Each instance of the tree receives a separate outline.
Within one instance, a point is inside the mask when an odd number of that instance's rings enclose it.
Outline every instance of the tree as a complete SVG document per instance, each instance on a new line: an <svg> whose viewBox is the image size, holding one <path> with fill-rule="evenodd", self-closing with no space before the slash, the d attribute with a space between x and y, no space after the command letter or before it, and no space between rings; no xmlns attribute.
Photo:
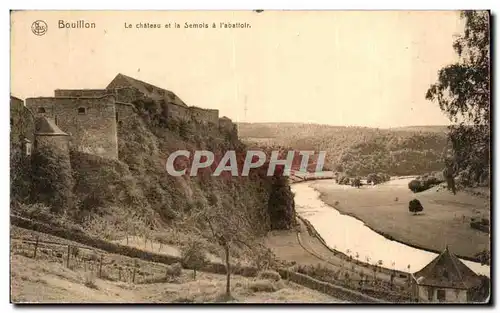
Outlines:
<svg viewBox="0 0 500 313"><path fill-rule="evenodd" d="M224 250L226 270L226 298L230 300L231 296L230 282L231 268L230 256L231 248L246 248L252 251L252 246L256 236L253 230L250 215L244 210L239 210L230 200L224 199L218 200L210 206L207 202L201 201L198 204L200 211L195 217L201 222L205 222L209 229L208 235L208 239L217 243Z"/></svg>
<svg viewBox="0 0 500 313"><path fill-rule="evenodd" d="M380 183L378 175L374 173L370 173L369 175L368 173L367 180L367 184L371 184L375 185L379 183Z"/></svg>
<svg viewBox="0 0 500 313"><path fill-rule="evenodd" d="M418 199L414 199L409 202L409 211L413 213L415 215L418 213L423 211L423 207Z"/></svg>
<svg viewBox="0 0 500 313"><path fill-rule="evenodd" d="M413 180L409 182L408 187L411 191L415 193L421 191L422 188L421 183L419 180Z"/></svg>
<svg viewBox="0 0 500 313"><path fill-rule="evenodd" d="M182 264L187 268L193 269L193 276L196 280L196 271L203 267L207 261L204 247L203 243L199 240L192 239L194 240L190 240L182 250Z"/></svg>
<svg viewBox="0 0 500 313"><path fill-rule="evenodd" d="M351 185L354 187L360 188L361 184L361 179L358 177L357 177L353 179L352 178Z"/></svg>
<svg viewBox="0 0 500 313"><path fill-rule="evenodd" d="M447 167L448 175L456 176L460 173L467 173L466 185L473 185L479 183L489 183L490 171L490 16L488 11L463 11L460 16L465 22L464 33L455 40L453 47L460 60L441 69L438 74L438 81L429 88L425 98L432 101L437 101L440 107L455 124L449 127L449 139L452 149L452 154L448 158L452 165Z"/></svg>
<svg viewBox="0 0 500 313"><path fill-rule="evenodd" d="M31 183L31 175L30 160L29 156L25 156L21 144L13 143L11 138L10 168L10 181L11 199L11 203L16 202L29 203Z"/></svg>
<svg viewBox="0 0 500 313"><path fill-rule="evenodd" d="M252 250L252 257L254 265L256 266L259 271L267 270L273 267L277 262L276 258L272 250L261 244L259 244L254 246Z"/></svg>

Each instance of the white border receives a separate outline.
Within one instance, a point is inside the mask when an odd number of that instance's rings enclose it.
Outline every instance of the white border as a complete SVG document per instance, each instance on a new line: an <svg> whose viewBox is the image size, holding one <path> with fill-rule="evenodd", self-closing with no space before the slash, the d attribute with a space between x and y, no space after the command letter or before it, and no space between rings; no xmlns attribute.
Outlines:
<svg viewBox="0 0 500 313"><path fill-rule="evenodd" d="M131 1L117 1L87 0L76 3L50 0L39 1L13 1L3 0L0 5L2 9L0 14L2 22L0 37L5 48L1 50L2 58L2 84L6 90L3 104L0 108L0 115L4 120L0 125L0 142L4 145L0 157L4 172L0 175L1 195L4 220L0 239L5 252L1 260L3 270L0 272L2 276L1 292L2 298L1 304L3 312L14 310L13 306L9 304L10 285L9 266L9 225L8 221L9 207L9 150L8 146L9 138L9 124L6 119L9 114L8 105L8 96L10 92L10 67L9 63L10 29L9 9L25 10L34 9L49 9L68 10L72 9L105 10L144 10L148 9L193 10L199 9L212 10L229 10L272 9L278 10L289 9L324 10L328 9L345 10L439 10L466 9L491 9L493 14L500 12L498 0L478 0L470 1L460 0L446 1L426 0L410 1L382 0L372 1L368 0L332 1L307 0L303 1L291 0L272 1L268 0L241 1L222 1L184 0L175 2L167 1L158 2L149 0ZM142 307L85 307L79 308L72 306L70 307L58 308L63 311L78 310L87 311L120 312L126 309L136 311L153 308L152 306ZM28 312L36 310L52 310L52 307L33 307L24 311ZM265 311L279 308L275 306L271 307L253 307L245 309L256 309ZM479 310L483 307L453 307L457 310L466 309ZM498 285L496 277L494 277L495 295L498 301ZM172 307L153 307L158 310L178 310ZM494 79L495 84L491 90L499 91L498 79ZM361 310L366 307L352 307L348 309L356 311ZM429 311L439 311L439 307L424 308ZM494 43L498 43L498 33L494 31ZM208 307L188 307L188 310L194 310L198 308L208 309ZM343 308L337 307L324 307L329 310L337 310ZM497 72L497 62L495 62L494 72ZM494 187L498 183L495 176ZM292 307L281 307L280 309L288 309ZM370 311L377 308L370 306ZM408 307L399 307L395 308L407 309ZM303 307L305 311L311 307ZM210 309L220 309L215 306ZM235 309L242 309L241 305ZM494 119L497 120L496 113Z"/></svg>

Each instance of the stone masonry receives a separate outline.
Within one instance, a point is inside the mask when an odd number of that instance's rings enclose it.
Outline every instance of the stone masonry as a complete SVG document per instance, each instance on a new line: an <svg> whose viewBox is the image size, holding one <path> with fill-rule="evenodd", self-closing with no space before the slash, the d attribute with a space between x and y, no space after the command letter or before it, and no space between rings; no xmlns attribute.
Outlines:
<svg viewBox="0 0 500 313"><path fill-rule="evenodd" d="M219 119L219 111L194 107L189 107L176 95L172 92L135 79L119 73L105 89L58 89L54 91L54 97L39 97L26 99L26 106L32 113L34 117L45 117L52 120L59 128L70 136L70 147L77 150L110 158L118 159L118 139L117 131L118 125L125 119L138 117L133 102L138 100L151 99L155 101L163 101L166 105L168 118L171 119L189 122L193 121L205 125L212 124L224 131L234 128L230 119L226 118Z"/></svg>
<svg viewBox="0 0 500 313"><path fill-rule="evenodd" d="M110 158L118 158L117 128L115 98L112 96L105 96L97 98L48 97L30 98L26 99L26 104L36 117L45 117L54 121L57 126L65 132L70 135L70 146L76 150L94 154Z"/></svg>

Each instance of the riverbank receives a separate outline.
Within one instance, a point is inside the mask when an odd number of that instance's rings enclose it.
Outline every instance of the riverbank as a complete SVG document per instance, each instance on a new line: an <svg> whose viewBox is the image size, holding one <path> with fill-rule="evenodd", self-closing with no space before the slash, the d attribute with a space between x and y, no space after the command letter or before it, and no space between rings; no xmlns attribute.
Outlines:
<svg viewBox="0 0 500 313"><path fill-rule="evenodd" d="M295 201L297 214L309 222L321 236L323 243L334 250L366 263L402 272L416 272L431 262L438 254L422 249L418 249L393 240L389 240L370 228L361 220L342 213L320 199L320 192L313 188L316 184L332 184L332 182L322 181L320 182L307 182L292 185L292 189L295 194ZM351 197L354 203L368 200L362 197L368 191L348 186L334 185L342 192L336 192L340 195L344 195L353 191L358 193L358 197ZM462 259L465 264L477 273L489 277L491 273L490 267ZM406 209L397 213L383 217L390 224L394 224L394 215L401 213L412 216ZM363 208L369 210L377 205L381 198L375 198L371 200L371 205ZM433 231L434 236L444 236L438 231ZM379 192L375 188L370 186L374 191ZM402 203L396 203L398 207Z"/></svg>
<svg viewBox="0 0 500 313"><path fill-rule="evenodd" d="M489 249L489 235L470 228L469 219L474 216L489 216L489 209L482 199L473 196L465 193L455 196L444 191L429 190L425 192L414 194L408 190L406 180L402 180L399 182L372 187L356 188L340 186L331 181L315 182L310 185L320 194L321 200L342 214L352 217L358 220L371 230L388 239L414 248L434 253L439 253L448 245L456 255L463 259L479 263L476 253ZM407 203L414 198L419 199L424 207L423 214L414 216L408 212Z"/></svg>
<svg viewBox="0 0 500 313"><path fill-rule="evenodd" d="M292 230L274 231L268 234L265 241L265 245L272 250L278 259L293 262L293 271L305 274L320 280L336 284L336 285L392 303L410 302L408 294L409 280L408 273L396 271L379 266L375 266L346 255L327 246L322 238L310 223L299 216L297 220L298 224L296 228Z"/></svg>

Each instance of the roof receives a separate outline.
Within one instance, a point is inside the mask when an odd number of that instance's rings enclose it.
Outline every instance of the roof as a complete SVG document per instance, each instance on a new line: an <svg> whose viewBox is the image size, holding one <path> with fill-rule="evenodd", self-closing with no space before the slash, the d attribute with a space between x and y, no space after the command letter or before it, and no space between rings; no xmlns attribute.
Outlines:
<svg viewBox="0 0 500 313"><path fill-rule="evenodd" d="M134 78L128 76L123 74L119 73L114 80L118 79L122 79L126 81L130 86L138 90L142 93L153 99L161 99L170 98L169 101L180 106L187 107L187 106L180 98L170 91L156 86Z"/></svg>
<svg viewBox="0 0 500 313"><path fill-rule="evenodd" d="M468 289L480 283L480 277L475 273L460 260L446 247L444 251L426 266L419 271L413 274L416 280L419 285L425 285L448 288Z"/></svg>
<svg viewBox="0 0 500 313"><path fill-rule="evenodd" d="M23 102L23 100L15 96L11 95L10 94L10 98L13 99Z"/></svg>
<svg viewBox="0 0 500 313"><path fill-rule="evenodd" d="M45 117L38 117L35 123L35 135L59 136L68 136L68 134L62 131L52 120L48 119Z"/></svg>

